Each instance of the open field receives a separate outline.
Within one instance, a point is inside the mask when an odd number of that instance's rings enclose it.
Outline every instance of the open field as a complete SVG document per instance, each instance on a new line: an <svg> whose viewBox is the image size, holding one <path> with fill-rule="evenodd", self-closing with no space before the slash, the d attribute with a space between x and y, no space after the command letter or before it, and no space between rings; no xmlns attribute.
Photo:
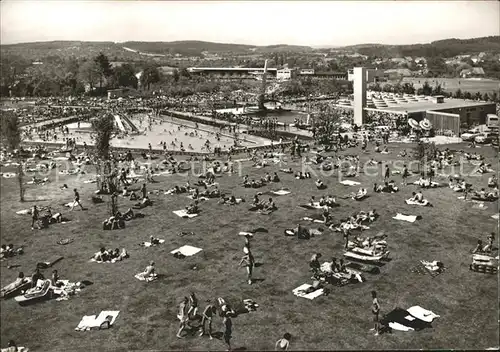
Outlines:
<svg viewBox="0 0 500 352"><path fill-rule="evenodd" d="M447 78L421 78L405 77L401 83L413 83L415 88L416 89L421 88L426 80L432 87L440 83L443 90L454 93L455 91L459 89L463 92L467 91L474 95L478 92L482 94L487 93L489 94L495 92L499 95L500 85L500 81L488 79L479 79Z"/></svg>
<svg viewBox="0 0 500 352"><path fill-rule="evenodd" d="M186 195L151 195L154 205L140 211L147 217L130 221L124 230L102 231L100 222L108 215L108 204L93 205L88 201L96 185L77 182L74 176L62 176L45 186L30 186L27 192L28 203L18 203L17 179L1 179L1 232L3 244L25 245L25 254L1 262L1 286L13 281L20 270L30 275L36 263L54 255L61 255L65 258L55 266L62 278L72 281L90 280L94 283L67 301L52 301L21 307L13 299L1 301L1 341L12 339L33 351L218 350L226 349L222 340L194 337L177 340L177 306L181 298L193 291L197 294L202 310L207 299L223 297L234 306L243 299L252 297L259 305L259 310L233 318L233 348L253 350L271 350L284 332L292 333L291 350L380 349L482 349L498 345L498 276L469 272L470 252L479 237L485 239L487 233L497 230L497 222L490 217L498 211L498 202L487 204L488 210L473 209L472 204L457 200L458 195L447 188L424 190L424 195L435 207L412 207L403 203L417 187L409 186L394 194L372 194L371 185L382 180L362 175L356 179L371 192L365 201L337 200L342 205L331 212L336 220L360 210L376 209L381 215L362 236L371 236L382 230L386 231L392 260L382 267L379 275L366 275L367 282L331 288L331 294L311 301L294 296L291 291L300 284L311 282L308 261L313 253L322 252L324 261L333 256L342 257L343 240L340 234L328 231L308 241L282 235L285 228L295 226L301 218L312 213L296 206L306 203L311 195L332 194L338 196L357 190L340 184L335 176L321 178L329 186L326 191L316 190L314 179L297 180L291 175L280 173L281 183L258 189L263 192L281 186L291 188L292 194L276 198L278 211L269 216L248 212L249 203L256 190L242 188L240 177L226 175L217 179L222 190L247 199L247 203L231 207L216 204L216 200L201 202L201 216L185 221L171 212L190 204ZM370 292L377 289L383 315L396 307L406 308L419 305L440 315L431 329L415 332L373 335ZM18 216L14 212L34 205L51 205L72 220L66 224L51 225L49 229L30 231L30 216ZM261 265L255 269L254 278L263 280L250 286L246 284L246 272L237 266L242 254L243 239L237 232L263 226L270 232L256 235L252 243L254 256ZM81 332L73 331L83 315L96 314L102 310L121 310L112 330ZM102 246L126 248L131 257L115 264L89 263L88 258ZM448 269L434 279L408 272L420 260L441 260ZM243 164L243 173L255 178L285 167L299 171L302 164L297 160L260 169L252 168L249 162ZM136 280L133 275L143 270L150 260L154 260L159 273L166 277L149 284ZM148 184L148 190L169 188L186 183L186 176L157 177L159 183ZM180 260L168 253L184 243L203 248L203 253ZM60 204L71 201L74 187L79 189L86 211L67 212ZM372 157L389 162L398 160L398 151L409 146L390 145L391 155L361 154L362 162ZM423 219L414 223L400 222L391 218L398 212L421 215ZM167 240L160 247L144 248L136 244L149 239L150 234ZM488 147L474 150L486 156L498 172L498 153ZM486 187L487 175L467 178L477 188ZM124 211L135 202L119 198L120 210ZM75 238L74 242L65 246L56 245L58 239ZM214 331L222 331L222 319L214 319ZM194 236L178 237L179 231L194 231ZM452 149L463 149L465 145L447 145ZM58 189L64 182L70 187L66 190ZM18 264L19 268L7 269L8 264ZM474 166L467 164L464 171L469 172ZM353 154L361 151L351 149L344 153ZM197 180L192 176L188 178L193 183ZM393 178L400 183L400 175ZM43 273L50 276L50 268Z"/></svg>

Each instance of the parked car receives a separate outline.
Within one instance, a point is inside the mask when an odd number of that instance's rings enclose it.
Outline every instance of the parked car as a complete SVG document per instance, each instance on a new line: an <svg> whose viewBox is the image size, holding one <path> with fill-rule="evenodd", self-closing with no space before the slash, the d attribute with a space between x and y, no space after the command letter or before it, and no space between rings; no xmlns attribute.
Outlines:
<svg viewBox="0 0 500 352"><path fill-rule="evenodd" d="M477 130L470 130L463 133L462 133L460 137L461 137L463 141L471 141L475 139L477 137L483 134Z"/></svg>
<svg viewBox="0 0 500 352"><path fill-rule="evenodd" d="M493 140L496 140L498 144L498 133L486 132L484 132L480 135L475 137L475 142L481 144L487 144L492 143Z"/></svg>

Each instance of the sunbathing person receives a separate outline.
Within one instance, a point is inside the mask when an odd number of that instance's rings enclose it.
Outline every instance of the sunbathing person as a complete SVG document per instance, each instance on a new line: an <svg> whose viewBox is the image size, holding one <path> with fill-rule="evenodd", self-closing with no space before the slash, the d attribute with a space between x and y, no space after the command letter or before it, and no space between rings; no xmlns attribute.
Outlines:
<svg viewBox="0 0 500 352"><path fill-rule="evenodd" d="M290 169L280 169L280 171L285 173L292 174L293 172L292 168L288 168Z"/></svg>
<svg viewBox="0 0 500 352"><path fill-rule="evenodd" d="M264 204L263 209L261 209L265 212L272 212L278 209L277 208L275 204L275 203L272 198L269 198L268 202Z"/></svg>
<svg viewBox="0 0 500 352"><path fill-rule="evenodd" d="M103 247L101 247L99 251L94 254L91 259L93 259L97 262L106 262L110 260L110 256L108 251Z"/></svg>
<svg viewBox="0 0 500 352"><path fill-rule="evenodd" d="M310 239L310 238L315 236L316 235L320 235L322 234L324 230L322 229L310 229L299 224L296 228L292 229L289 229L285 230L285 235L288 236L297 236L299 240L300 239Z"/></svg>
<svg viewBox="0 0 500 352"><path fill-rule="evenodd" d="M497 175L492 175L494 176L489 177L488 182L488 186L491 187L497 187L498 185L498 180L496 176Z"/></svg>
<svg viewBox="0 0 500 352"><path fill-rule="evenodd" d="M14 291L20 287L28 282L28 278L25 277L23 272L19 272L17 277L15 281L1 289L0 297L4 297L5 295L10 293Z"/></svg>
<svg viewBox="0 0 500 352"><path fill-rule="evenodd" d="M276 172L275 171L271 180L271 182L280 182L280 179Z"/></svg>
<svg viewBox="0 0 500 352"><path fill-rule="evenodd" d="M336 201L335 197L332 197L328 195L325 199L324 202L324 204L321 204L321 201L320 204L321 205L327 205L325 206L331 207L335 207L339 205Z"/></svg>
<svg viewBox="0 0 500 352"><path fill-rule="evenodd" d="M144 197L140 203L136 203L133 207L133 209L142 209L148 206L150 206L153 204L147 195L146 197Z"/></svg>
<svg viewBox="0 0 500 352"><path fill-rule="evenodd" d="M344 175L344 177L355 177L357 176L356 167L354 166L350 166L349 168Z"/></svg>
<svg viewBox="0 0 500 352"><path fill-rule="evenodd" d="M363 188L360 188L356 194L354 194L352 198L355 200L359 200L363 198L367 195L367 190Z"/></svg>
<svg viewBox="0 0 500 352"><path fill-rule="evenodd" d="M498 199L499 197L499 190L498 186L495 186L493 190L487 193L487 198L492 199Z"/></svg>
<svg viewBox="0 0 500 352"><path fill-rule="evenodd" d="M200 210L198 204L198 200L195 200L194 202L187 206L186 205L186 210L187 214L198 214Z"/></svg>
<svg viewBox="0 0 500 352"><path fill-rule="evenodd" d="M127 221L131 220L135 218L135 215L132 209L133 208L128 208L128 209L122 216L123 220Z"/></svg>
<svg viewBox="0 0 500 352"><path fill-rule="evenodd" d="M31 288L33 288L37 286L38 280L45 280L44 276L43 275L38 268L36 268L34 273L31 278L32 279L31 284Z"/></svg>
<svg viewBox="0 0 500 352"><path fill-rule="evenodd" d="M155 267L155 262L153 261L151 261L142 274L145 279L150 278L156 277L157 275Z"/></svg>
<svg viewBox="0 0 500 352"><path fill-rule="evenodd" d="M319 262L319 258L321 258L321 253L315 253L311 258L309 263L310 269L313 273L313 275L317 275L320 271L321 265Z"/></svg>
<svg viewBox="0 0 500 352"><path fill-rule="evenodd" d="M252 201L250 210L256 210L261 209L263 208L263 204L260 200L257 194L255 195L254 196L253 201Z"/></svg>
<svg viewBox="0 0 500 352"><path fill-rule="evenodd" d="M326 188L326 186L319 178L315 183L315 184L317 188L317 189L321 190Z"/></svg>
<svg viewBox="0 0 500 352"><path fill-rule="evenodd" d="M160 239L158 238L153 237L155 236L150 236L150 241L151 245L159 245L160 243Z"/></svg>
<svg viewBox="0 0 500 352"><path fill-rule="evenodd" d="M480 191L476 192L475 193L472 198L473 199L478 200L489 201L493 201L497 199L498 199L498 188L496 188L490 192L486 192L486 191L483 187Z"/></svg>
<svg viewBox="0 0 500 352"><path fill-rule="evenodd" d="M472 252L473 254L478 253L482 253L483 251L483 247L482 240L478 240L477 243L476 247L475 248Z"/></svg>

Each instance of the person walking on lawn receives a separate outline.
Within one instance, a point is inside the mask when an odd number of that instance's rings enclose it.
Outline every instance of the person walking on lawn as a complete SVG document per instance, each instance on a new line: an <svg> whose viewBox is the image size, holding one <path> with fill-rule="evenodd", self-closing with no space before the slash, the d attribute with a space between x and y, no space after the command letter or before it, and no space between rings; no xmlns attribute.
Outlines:
<svg viewBox="0 0 500 352"><path fill-rule="evenodd" d="M373 316L374 328L370 329L375 331L375 336L378 336L380 332L380 325L379 320L380 306L378 302L377 295L376 291L372 290L374 291L371 291L372 299L372 306L371 308Z"/></svg>
<svg viewBox="0 0 500 352"><path fill-rule="evenodd" d="M38 209L36 205L34 205L31 210L32 220L31 229L34 230L34 224L38 221L39 213Z"/></svg>
<svg viewBox="0 0 500 352"><path fill-rule="evenodd" d="M73 211L74 207L78 204L80 206L81 210L85 210L80 202L80 197L79 193L75 187L74 192L74 201L71 208L71 211Z"/></svg>

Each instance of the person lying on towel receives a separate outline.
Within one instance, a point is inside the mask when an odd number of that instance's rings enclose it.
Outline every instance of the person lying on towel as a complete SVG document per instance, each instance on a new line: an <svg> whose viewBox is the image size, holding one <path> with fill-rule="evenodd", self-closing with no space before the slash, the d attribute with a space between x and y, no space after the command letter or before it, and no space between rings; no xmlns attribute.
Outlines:
<svg viewBox="0 0 500 352"><path fill-rule="evenodd" d="M494 199L498 199L499 197L499 191L498 186L495 186L493 190L487 193L487 198Z"/></svg>
<svg viewBox="0 0 500 352"><path fill-rule="evenodd" d="M309 239L315 235L319 235L323 233L323 229L310 229L303 226L299 224L296 228L288 230L285 230L285 234L288 236L297 236L299 240L300 239Z"/></svg>
<svg viewBox="0 0 500 352"><path fill-rule="evenodd" d="M498 185L498 180L496 176L497 175L494 175L488 178L488 186L491 187L497 187Z"/></svg>
<svg viewBox="0 0 500 352"><path fill-rule="evenodd" d="M104 230L109 230L120 229L125 227L125 225L124 221L120 212L117 212L116 215L104 220L102 224L103 231Z"/></svg>
<svg viewBox="0 0 500 352"><path fill-rule="evenodd" d="M275 171L272 177L271 182L280 182L280 179L276 172Z"/></svg>
<svg viewBox="0 0 500 352"><path fill-rule="evenodd" d="M122 219L126 221L127 221L131 220L135 218L135 215L132 209L131 208L127 208L129 209L122 215Z"/></svg>
<svg viewBox="0 0 500 352"><path fill-rule="evenodd" d="M287 168L289 169L280 169L281 172L292 174L293 172L292 168Z"/></svg>
<svg viewBox="0 0 500 352"><path fill-rule="evenodd" d="M150 241L151 245L159 245L160 243L160 239L153 237L155 236L150 236Z"/></svg>
<svg viewBox="0 0 500 352"><path fill-rule="evenodd" d="M325 196L327 197L321 197L319 201L319 205L322 206L334 207L338 205L336 202L335 198L330 196Z"/></svg>
<svg viewBox="0 0 500 352"><path fill-rule="evenodd" d="M363 198L367 194L367 190L363 188L360 188L356 194L354 194L352 198L357 199Z"/></svg>
<svg viewBox="0 0 500 352"><path fill-rule="evenodd" d="M198 214L199 212L198 200L195 200L195 201L186 207L187 214Z"/></svg>
<svg viewBox="0 0 500 352"><path fill-rule="evenodd" d="M412 196L409 200L413 202L424 203L424 200L423 195L421 191L416 192L418 193L412 192Z"/></svg>
<svg viewBox="0 0 500 352"><path fill-rule="evenodd" d="M103 247L101 247L99 251L95 253L92 257L96 262L106 262L110 260L111 259L110 256L109 252Z"/></svg>
<svg viewBox="0 0 500 352"><path fill-rule="evenodd" d="M153 261L151 261L144 271L143 274L144 279L156 277L157 275L155 267L155 262Z"/></svg>
<svg viewBox="0 0 500 352"><path fill-rule="evenodd" d="M232 205L241 204L239 203L244 202L244 199L240 198L241 199L235 199L237 198L233 195L230 196L232 197L229 197L227 202L225 204Z"/></svg>

